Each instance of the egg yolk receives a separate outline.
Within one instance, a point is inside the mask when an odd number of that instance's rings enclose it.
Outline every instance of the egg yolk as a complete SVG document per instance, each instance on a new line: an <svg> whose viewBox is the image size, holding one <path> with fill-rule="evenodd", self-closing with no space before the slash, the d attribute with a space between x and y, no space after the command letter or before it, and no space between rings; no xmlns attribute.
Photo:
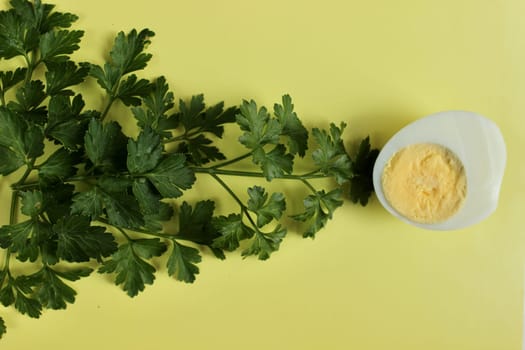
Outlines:
<svg viewBox="0 0 525 350"><path fill-rule="evenodd" d="M396 211L410 220L415 222L429 224L442 222L454 215L460 208L466 196L466 179L464 167L461 162L449 149L436 144L422 143L408 146L395 153L388 162L383 172L382 179L383 191L387 200Z"/></svg>

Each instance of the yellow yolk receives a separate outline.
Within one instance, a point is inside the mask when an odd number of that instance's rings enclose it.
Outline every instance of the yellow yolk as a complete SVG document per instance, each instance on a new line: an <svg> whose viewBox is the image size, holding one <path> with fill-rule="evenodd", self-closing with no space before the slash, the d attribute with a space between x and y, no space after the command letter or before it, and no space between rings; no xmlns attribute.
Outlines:
<svg viewBox="0 0 525 350"><path fill-rule="evenodd" d="M392 156L385 168L382 177L382 185L385 196L389 203L396 211L410 220L421 223L436 223L441 222L449 218L457 212L463 203L466 195L466 180L465 171L461 162L451 151L440 145L423 143L408 146L402 149Z"/></svg>

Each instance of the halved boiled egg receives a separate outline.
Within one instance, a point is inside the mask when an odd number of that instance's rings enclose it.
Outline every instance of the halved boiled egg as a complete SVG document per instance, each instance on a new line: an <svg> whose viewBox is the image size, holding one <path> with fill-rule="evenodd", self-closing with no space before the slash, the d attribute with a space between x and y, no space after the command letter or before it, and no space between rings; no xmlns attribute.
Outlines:
<svg viewBox="0 0 525 350"><path fill-rule="evenodd" d="M421 228L437 230L453 230L469 226L481 221L493 213L497 206L506 163L506 149L503 137L497 125L489 119L475 113L463 111L449 111L434 114L420 119L408 125L395 134L381 150L374 166L373 175L374 190L381 204L392 214L404 221Z"/></svg>

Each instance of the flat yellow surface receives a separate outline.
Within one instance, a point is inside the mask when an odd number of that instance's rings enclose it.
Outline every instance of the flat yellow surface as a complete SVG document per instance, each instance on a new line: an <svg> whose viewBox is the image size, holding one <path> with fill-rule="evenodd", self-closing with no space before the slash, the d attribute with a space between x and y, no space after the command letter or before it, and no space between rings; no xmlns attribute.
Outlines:
<svg viewBox="0 0 525 350"><path fill-rule="evenodd" d="M366 208L346 203L314 241L303 239L291 231L278 252L267 262L241 258L236 252L221 262L206 254L196 284L186 285L170 279L163 268L154 285L132 300L104 276L96 274L75 284L78 293L77 302L64 311L45 311L40 320L32 320L9 309L0 310L9 328L0 345L1 350L50 349L278 349L521 350L523 303L525 160L525 2L521 0L332 0L316 1L294 0L179 0L175 1L153 0L55 0L58 9L82 16L75 28L87 30L78 57L101 62L117 31L148 27L157 33L149 50L155 55L145 76L165 75L178 97L188 98L191 94L203 92L210 103L238 104L244 98L252 98L270 107L285 93L292 94L297 112L308 128L343 121L349 124L345 137L349 145L369 133L374 146L382 146L392 134L409 122L433 112L454 109L472 110L491 118L501 127L508 149L508 162L498 210L489 218L476 226L456 232L429 232L409 226L389 215L374 198ZM215 183L202 179L191 195L219 200L224 211L235 207ZM282 182L281 188L289 194L298 191L296 209L304 193L300 186ZM0 179L3 208L8 206L7 183ZM100 91L92 93L93 108L100 108ZM238 191L254 183L240 181ZM232 154L240 151L229 141ZM8 217L2 208L2 225Z"/></svg>

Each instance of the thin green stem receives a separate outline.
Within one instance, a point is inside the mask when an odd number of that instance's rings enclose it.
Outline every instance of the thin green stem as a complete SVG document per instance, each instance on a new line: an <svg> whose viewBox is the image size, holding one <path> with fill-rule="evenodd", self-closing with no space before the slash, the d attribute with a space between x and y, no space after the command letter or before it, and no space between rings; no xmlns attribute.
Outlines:
<svg viewBox="0 0 525 350"><path fill-rule="evenodd" d="M188 141L190 138L203 132L202 128L200 128L198 129L193 131L187 132L181 135L173 137L163 141L164 144L167 144L175 142Z"/></svg>
<svg viewBox="0 0 525 350"><path fill-rule="evenodd" d="M125 230L117 226L112 226L114 227L123 235L124 235L127 240L129 241L133 241L133 239L127 234Z"/></svg>
<svg viewBox="0 0 525 350"><path fill-rule="evenodd" d="M11 192L10 212L9 217L9 225L13 225L16 224L17 219L19 190L16 189ZM27 165L26 169L24 173L21 178L17 181L15 185L21 185L27 178L33 169L36 159L37 158L33 158ZM8 247L6 250L6 254L4 264L4 272L5 270L10 277L11 275L9 266L10 262L11 253ZM0 281L0 285L4 282Z"/></svg>
<svg viewBox="0 0 525 350"><path fill-rule="evenodd" d="M110 95L108 103L105 108L101 115L100 119L103 121L106 117L109 112L109 111L111 107L115 101L116 100L114 96L112 95Z"/></svg>
<svg viewBox="0 0 525 350"><path fill-rule="evenodd" d="M304 178L312 175L319 174L320 174L320 169L316 169L316 170L311 171L301 175Z"/></svg>
<svg viewBox="0 0 525 350"><path fill-rule="evenodd" d="M18 198L18 191L13 191L11 195L11 204L10 208L9 225L12 225L16 223L17 216Z"/></svg>
<svg viewBox="0 0 525 350"><path fill-rule="evenodd" d="M192 167L191 169L196 173L204 173L212 175L215 174L231 176L252 177L261 178L265 178L265 175L261 172L255 172L234 170L218 169L214 167L207 168L205 167ZM297 180L317 179L330 177L323 174L316 173L312 174L297 175L291 174L286 174L276 177L280 179Z"/></svg>
<svg viewBox="0 0 525 350"><path fill-rule="evenodd" d="M301 179L301 180L311 191L312 192L316 195L317 195L317 190L305 179Z"/></svg>
<svg viewBox="0 0 525 350"><path fill-rule="evenodd" d="M239 205L241 209L241 210L248 219L253 227L254 227L257 232L258 230L259 232L258 227L253 219L249 213L247 208L240 199L226 183L218 176L214 173L209 174L222 186Z"/></svg>
<svg viewBox="0 0 525 350"><path fill-rule="evenodd" d="M34 169L36 160L36 158L32 158L27 164L26 169L24 173L20 179L15 185L19 185L24 183L30 174Z"/></svg>
<svg viewBox="0 0 525 350"><path fill-rule="evenodd" d="M11 185L11 188L16 191L26 190L31 189L38 188L39 184L38 182L29 182L31 183L26 183L18 185L16 184Z"/></svg>
<svg viewBox="0 0 525 350"><path fill-rule="evenodd" d="M223 180L215 173L210 173L211 176L227 191L234 200L238 203L242 210L245 207L243 203L239 198Z"/></svg>
<svg viewBox="0 0 525 350"><path fill-rule="evenodd" d="M18 193L17 191L13 191L11 195L10 213L9 220L9 225L13 225L16 223L17 215ZM7 248L5 257L3 270L8 274L6 275L11 276L10 267L10 263L11 253L9 248ZM0 287L3 283L3 280L1 281L0 282Z"/></svg>
<svg viewBox="0 0 525 350"><path fill-rule="evenodd" d="M142 234L161 238L170 239L172 240L176 238L175 235L165 234L152 232L138 228L135 228L131 229L127 229L130 231ZM107 219L103 218L97 218L96 221L98 221L104 224L114 227L119 230L123 229L110 223Z"/></svg>
<svg viewBox="0 0 525 350"><path fill-rule="evenodd" d="M252 152L247 152L247 153L232 159L215 165L210 168L213 169L218 169L232 164L247 158L251 156L252 154Z"/></svg>
<svg viewBox="0 0 525 350"><path fill-rule="evenodd" d="M24 54L24 56L23 56L26 62L28 70L27 68L27 70L24 82L27 83L31 80L32 75L34 67L31 59L28 54Z"/></svg>
<svg viewBox="0 0 525 350"><path fill-rule="evenodd" d="M10 263L11 253L9 249L6 249L6 254L4 258L4 262L3 271L5 271L6 272L8 277L12 277L10 269ZM0 289L2 286L4 281L3 278L0 282Z"/></svg>
<svg viewBox="0 0 525 350"><path fill-rule="evenodd" d="M76 175L78 176L73 176L63 180L64 183L75 182L86 182L86 183L90 180L94 180L99 179L103 175ZM30 182L26 183L20 184L14 184L10 187L15 190L23 190L35 188L39 186L39 182ZM125 172L124 174L121 174L121 178L125 178L129 179L130 178L139 177L139 175L134 176Z"/></svg>
<svg viewBox="0 0 525 350"><path fill-rule="evenodd" d="M14 190L12 193L11 200L10 215L10 219L9 224L12 225L16 223L16 218L18 202L19 189L16 187L23 185L24 181L26 180L33 169L36 159L37 158L33 158L27 165L26 169L24 173L20 179L12 186Z"/></svg>
<svg viewBox="0 0 525 350"><path fill-rule="evenodd" d="M25 79L25 83L28 83L31 79L34 71L37 67L42 61L41 60L37 60L37 53L35 49L28 54L27 53L23 55L25 60L26 61L28 70L27 70Z"/></svg>

